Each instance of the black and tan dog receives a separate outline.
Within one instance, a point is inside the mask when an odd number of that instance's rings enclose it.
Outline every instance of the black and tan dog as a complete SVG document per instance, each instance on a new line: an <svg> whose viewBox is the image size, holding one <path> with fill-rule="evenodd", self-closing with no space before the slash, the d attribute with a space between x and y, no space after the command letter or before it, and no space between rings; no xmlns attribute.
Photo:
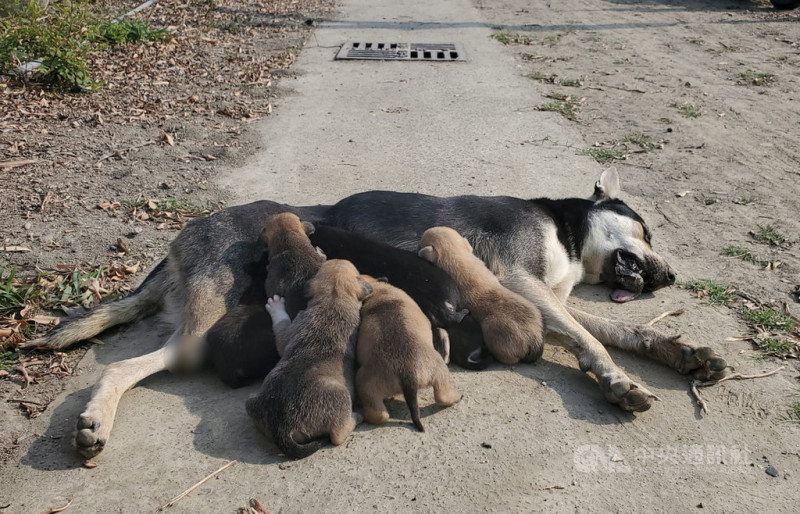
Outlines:
<svg viewBox="0 0 800 514"><path fill-rule="evenodd" d="M420 241L419 255L445 271L456 281L462 296L473 317L479 321L486 347L500 363L511 365L521 361L530 363L542 356L544 342L544 330L541 312L526 299L502 286L498 279L473 252L472 247L466 239L449 227L433 227L424 232Z"/></svg>
<svg viewBox="0 0 800 514"><path fill-rule="evenodd" d="M420 419L417 390L433 386L436 404L449 406L461 400L461 395L451 386L449 372L439 354L434 348L430 323L420 308L408 294L384 281L365 275L361 276L373 287L373 293L363 303L356 351L359 368L356 375L356 387L363 409L364 420L372 424L383 424L390 418L383 401L402 392L410 412L413 423L419 431L425 431Z"/></svg>
<svg viewBox="0 0 800 514"><path fill-rule="evenodd" d="M273 328L278 349L283 355L280 361L266 377L259 391L247 400L246 407L248 414L263 433L271 434L274 442L288 457L297 458L308 456L325 444L320 438L328 436L334 445L342 445L360 420L353 411L356 337L359 324L362 301L372 293L372 287L360 277L355 267L346 260L329 260L323 264L316 276L308 284L309 299L308 307L291 322L282 299L277 296L269 300L267 307L273 320Z"/></svg>
<svg viewBox="0 0 800 514"><path fill-rule="evenodd" d="M263 258L264 247L258 240L265 219L274 213L291 212L312 223L333 225L414 252L424 231L435 226L450 226L465 237L502 284L534 304L541 311L548 338L559 339L576 357L583 371L593 373L603 394L611 402L628 411L645 411L656 397L613 362L605 346L615 347L657 360L678 371L704 380L720 378L727 373L726 362L710 348L648 327L598 317L563 304L575 285L581 281L608 284L616 302L673 284L675 276L663 258L652 249L650 231L641 217L617 197L620 189L616 170L603 172L590 199L572 198L563 199L465 196L444 198L420 194L376 191L357 194L330 205L296 207L267 200L228 208L209 217L191 220L172 243L167 257L157 266L134 293L121 300L104 304L82 318L66 322L45 336L28 343L25 348L62 349L119 324L128 323L165 310L181 314L174 322L174 332L161 350L110 365L105 370L78 422L77 446L86 457L100 453L109 439L121 394L147 376L176 366L179 349L205 340L209 330L233 307L252 286L247 267Z"/></svg>

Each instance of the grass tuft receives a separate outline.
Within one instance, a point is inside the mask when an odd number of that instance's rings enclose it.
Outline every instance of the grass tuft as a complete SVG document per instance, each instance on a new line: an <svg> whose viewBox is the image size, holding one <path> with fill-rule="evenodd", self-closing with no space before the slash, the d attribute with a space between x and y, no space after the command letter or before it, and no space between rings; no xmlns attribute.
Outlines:
<svg viewBox="0 0 800 514"><path fill-rule="evenodd" d="M755 341L759 350L768 355L780 357L793 353L796 349L796 343L785 339L780 339L772 337L766 337L762 338L756 338Z"/></svg>
<svg viewBox="0 0 800 514"><path fill-rule="evenodd" d="M763 261L746 249L741 247L735 246L725 246L722 251L722 255L729 257L739 258L747 262L759 265L763 264Z"/></svg>
<svg viewBox="0 0 800 514"><path fill-rule="evenodd" d="M774 74L756 72L756 71L748 69L740 74L741 79L745 84L759 86L767 86L774 82Z"/></svg>
<svg viewBox="0 0 800 514"><path fill-rule="evenodd" d="M623 142L632 143L637 145L647 152L657 149L659 145L653 141L651 137L644 134L633 134L626 136L623 140Z"/></svg>
<svg viewBox="0 0 800 514"><path fill-rule="evenodd" d="M696 118L701 116L701 112L698 108L691 104L684 104L680 105L676 103L672 103L670 107L676 108L684 117L691 118Z"/></svg>
<svg viewBox="0 0 800 514"><path fill-rule="evenodd" d="M627 159L627 154L625 151L598 147L594 147L582 151L581 155L588 155L595 159L597 162L602 163L614 160L623 160Z"/></svg>
<svg viewBox="0 0 800 514"><path fill-rule="evenodd" d="M493 38L504 45L518 44L523 45L528 45L532 44L532 39L518 34L506 33L497 33L492 35L492 39Z"/></svg>
<svg viewBox="0 0 800 514"><path fill-rule="evenodd" d="M741 316L749 323L767 330L781 330L791 332L795 330L796 326L796 321L792 318L787 316L772 308L766 308L763 307L755 309L741 309Z"/></svg>
<svg viewBox="0 0 800 514"><path fill-rule="evenodd" d="M782 234L778 232L772 227L768 225L767 226L757 225L757 231L751 231L750 234L756 241L774 246L779 246L788 242L788 238Z"/></svg>
<svg viewBox="0 0 800 514"><path fill-rule="evenodd" d="M712 305L727 305L733 298L733 288L721 284L712 280L703 279L684 282L681 286L696 293L698 297L706 297Z"/></svg>

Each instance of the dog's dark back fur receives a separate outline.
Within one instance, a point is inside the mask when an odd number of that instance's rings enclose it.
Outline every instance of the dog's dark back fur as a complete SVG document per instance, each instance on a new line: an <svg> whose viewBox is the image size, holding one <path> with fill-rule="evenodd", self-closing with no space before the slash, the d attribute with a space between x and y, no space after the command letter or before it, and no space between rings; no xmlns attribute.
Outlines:
<svg viewBox="0 0 800 514"><path fill-rule="evenodd" d="M455 283L449 275L416 255L415 252L399 249L348 231L328 226L317 224L314 232L309 237L313 245L318 246L330 259L343 259L351 261L361 273L377 277L385 277L390 284L406 292L420 307L429 319L434 327L446 328L460 322L464 315L462 302Z"/></svg>

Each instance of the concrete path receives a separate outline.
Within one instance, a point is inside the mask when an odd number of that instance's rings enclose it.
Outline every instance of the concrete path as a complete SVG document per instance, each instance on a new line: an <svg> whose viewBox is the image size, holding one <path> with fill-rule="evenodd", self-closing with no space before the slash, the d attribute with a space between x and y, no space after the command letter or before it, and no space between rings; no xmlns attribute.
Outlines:
<svg viewBox="0 0 800 514"><path fill-rule="evenodd" d="M702 469L696 468L693 485L674 477L677 467L667 468L647 484L633 484L630 467L611 460L621 440L626 458L663 443L648 438L648 423L673 423L681 433L692 434L698 424L685 393L686 381L667 369L623 356L616 357L635 377L646 370L648 384L665 399L638 420L605 403L592 379L577 371L562 350L547 349L542 363L513 369L500 367L478 374L453 370L454 380L466 397L451 409L424 408L425 434L411 431L403 402L390 405L394 421L381 428L361 426L347 447L328 448L301 462L286 463L252 426L242 406L253 387L230 391L209 373L182 377L161 374L145 381L122 399L112 438L95 469L83 469L70 441L76 420L105 364L156 349L166 336L144 323L105 337L106 345L94 348L81 363L82 375L67 382L67 389L36 422L37 431L21 463L3 471L0 504L13 503L9 512L38 512L74 500L69 512L151 512L231 459L239 462L191 493L168 511L177 513L232 512L255 496L273 512L560 510L590 509L635 510L635 493L640 486L653 492L664 483L683 491L679 511L697 503L691 492L702 487ZM468 0L344 0L340 18L322 23L295 65L300 77L281 81L281 88L293 90L276 103L275 113L258 127L264 133L260 152L246 167L229 171L221 180L240 203L263 198L299 204L331 202L353 192L380 188L440 194L512 194L518 196L587 196L600 169L575 149L586 146L562 118L533 109L542 101L532 81L521 76L510 53L494 39ZM347 40L395 42L460 42L470 57L467 63L373 62L334 62L336 47ZM683 444L723 443L727 452L735 442L715 441L711 421L701 435L685 437ZM643 320L664 308L653 301L640 307ZM584 293L586 303L604 300L604 291ZM429 405L433 398L423 394L421 405ZM742 475L730 474L732 484Z"/></svg>
<svg viewBox="0 0 800 514"><path fill-rule="evenodd" d="M421 1L417 0L380 1L346 0L339 18L322 24L303 51L297 65L298 79L281 81L280 87L294 90L277 103L276 114L263 124L262 150L245 168L231 170L222 180L241 202L265 198L300 204L335 201L351 193L373 189L387 189L445 195L470 193L561 196L590 193L597 169L588 157L578 157L572 145L581 146L574 133L558 115L533 110L543 100L532 81L520 75L511 53L491 37L491 32L468 0ZM338 47L346 40L384 42L458 42L463 44L470 61L454 63L333 61Z"/></svg>

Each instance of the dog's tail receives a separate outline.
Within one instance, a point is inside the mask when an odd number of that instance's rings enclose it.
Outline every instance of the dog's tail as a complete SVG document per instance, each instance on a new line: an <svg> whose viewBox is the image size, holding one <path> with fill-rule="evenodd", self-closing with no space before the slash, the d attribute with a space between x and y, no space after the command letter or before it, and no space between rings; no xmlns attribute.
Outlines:
<svg viewBox="0 0 800 514"><path fill-rule="evenodd" d="M315 439L305 443L299 443L293 438L294 431L277 430L273 430L273 439L276 444L284 454L293 459L299 459L307 457L324 447L326 442L322 439Z"/></svg>
<svg viewBox="0 0 800 514"><path fill-rule="evenodd" d="M66 321L41 338L29 341L20 346L24 349L63 349L77 342L93 337L107 329L114 326L135 321L157 312L163 307L164 297L168 288L168 274L165 257L151 272L140 286L130 295L120 300L101 305L79 318Z"/></svg>
<svg viewBox="0 0 800 514"><path fill-rule="evenodd" d="M401 383L403 394L409 410L414 426L421 432L425 432L424 427L420 419L420 413L418 403L418 398L417 393L418 389L416 381L413 377L404 376L406 377L401 377Z"/></svg>

